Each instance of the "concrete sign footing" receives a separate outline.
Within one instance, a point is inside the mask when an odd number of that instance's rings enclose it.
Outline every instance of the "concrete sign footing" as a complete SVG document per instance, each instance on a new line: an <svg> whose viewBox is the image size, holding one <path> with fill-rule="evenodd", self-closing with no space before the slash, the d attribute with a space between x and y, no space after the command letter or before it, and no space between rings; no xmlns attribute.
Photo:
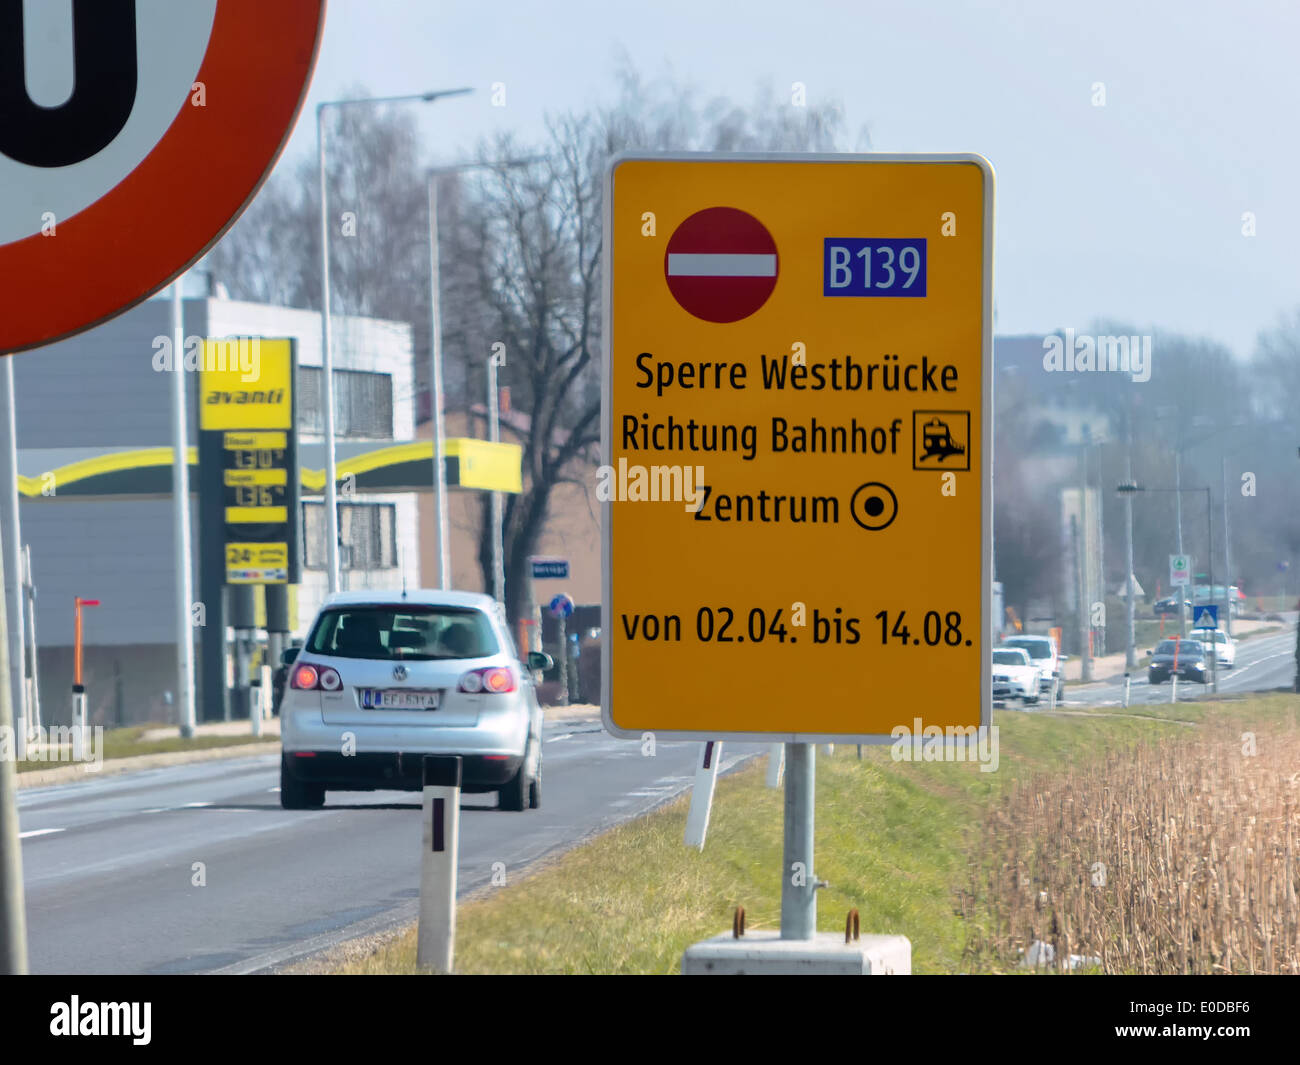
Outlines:
<svg viewBox="0 0 1300 1065"><path fill-rule="evenodd" d="M807 940L781 939L777 931L756 931L737 938L731 934L723 934L688 947L683 956L681 969L682 975L911 975L911 948L909 939L900 935L862 935L860 939L846 943L842 934L826 932Z"/></svg>

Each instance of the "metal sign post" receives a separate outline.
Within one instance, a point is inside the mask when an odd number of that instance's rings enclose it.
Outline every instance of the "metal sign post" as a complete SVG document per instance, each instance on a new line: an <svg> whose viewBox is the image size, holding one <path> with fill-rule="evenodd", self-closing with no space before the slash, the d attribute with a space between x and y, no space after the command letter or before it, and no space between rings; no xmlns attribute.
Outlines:
<svg viewBox="0 0 1300 1065"><path fill-rule="evenodd" d="M816 892L823 884L816 880L814 870L814 820L816 748L812 743L786 743L786 764L782 885L780 938L788 940L811 940L815 937L817 921Z"/></svg>
<svg viewBox="0 0 1300 1065"><path fill-rule="evenodd" d="M0 756L0 974L19 975L27 973L27 949L21 849L16 797L17 783L17 766L13 759ZM7 621L4 606L3 555L0 551L0 736L10 735L15 722L9 678L10 664L7 643Z"/></svg>

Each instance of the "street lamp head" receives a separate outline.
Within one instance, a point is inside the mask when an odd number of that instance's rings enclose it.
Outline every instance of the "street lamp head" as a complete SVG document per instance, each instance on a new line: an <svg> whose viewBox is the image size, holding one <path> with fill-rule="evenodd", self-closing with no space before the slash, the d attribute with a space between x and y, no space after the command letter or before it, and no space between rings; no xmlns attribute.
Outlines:
<svg viewBox="0 0 1300 1065"><path fill-rule="evenodd" d="M1122 493L1131 493L1145 490L1135 481L1129 481L1123 482L1117 486L1117 492Z"/></svg>
<svg viewBox="0 0 1300 1065"><path fill-rule="evenodd" d="M458 89L434 91L420 95L420 99L425 102L430 102L442 98L464 95L472 93L474 89L470 87L456 88Z"/></svg>

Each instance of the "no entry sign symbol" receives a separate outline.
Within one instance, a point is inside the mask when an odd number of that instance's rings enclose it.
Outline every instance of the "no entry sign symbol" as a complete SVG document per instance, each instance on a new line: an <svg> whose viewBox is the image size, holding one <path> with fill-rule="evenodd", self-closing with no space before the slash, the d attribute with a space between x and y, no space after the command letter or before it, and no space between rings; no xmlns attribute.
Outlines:
<svg viewBox="0 0 1300 1065"><path fill-rule="evenodd" d="M682 221L669 240L665 254L665 274L668 287L679 304L693 316L713 323L731 323L746 318L761 308L775 289L779 264L776 243L766 228L756 217L736 208L718 206L698 211Z"/></svg>

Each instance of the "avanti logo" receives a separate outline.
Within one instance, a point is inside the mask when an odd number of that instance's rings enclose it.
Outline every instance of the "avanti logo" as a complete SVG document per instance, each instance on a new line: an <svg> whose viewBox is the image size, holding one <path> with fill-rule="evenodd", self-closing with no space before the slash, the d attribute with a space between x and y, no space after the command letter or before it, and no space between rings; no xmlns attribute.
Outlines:
<svg viewBox="0 0 1300 1065"><path fill-rule="evenodd" d="M240 405L247 404L260 404L277 405L285 402L285 389L273 389L271 390L246 391L235 392L216 390L209 392L205 402L211 405L230 404Z"/></svg>

